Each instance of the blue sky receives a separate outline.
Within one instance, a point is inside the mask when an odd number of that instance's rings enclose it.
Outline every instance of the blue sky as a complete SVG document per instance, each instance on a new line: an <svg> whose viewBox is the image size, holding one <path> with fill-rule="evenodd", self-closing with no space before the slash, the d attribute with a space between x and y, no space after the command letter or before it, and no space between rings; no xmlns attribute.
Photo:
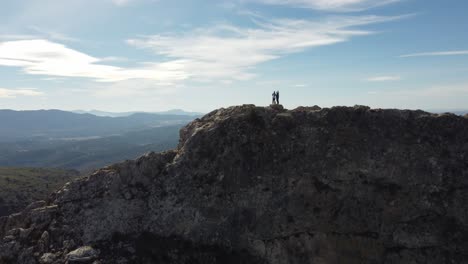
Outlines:
<svg viewBox="0 0 468 264"><path fill-rule="evenodd" d="M330 106L363 104L378 108L441 109L468 108L468 2L463 0L243 0L222 1L206 0L193 1L179 0L16 0L2 2L0 13L0 108L25 109L97 109L111 111L157 111L175 108L206 112L216 108L247 103L269 105L272 90L281 90L281 104L290 109L302 105Z"/></svg>

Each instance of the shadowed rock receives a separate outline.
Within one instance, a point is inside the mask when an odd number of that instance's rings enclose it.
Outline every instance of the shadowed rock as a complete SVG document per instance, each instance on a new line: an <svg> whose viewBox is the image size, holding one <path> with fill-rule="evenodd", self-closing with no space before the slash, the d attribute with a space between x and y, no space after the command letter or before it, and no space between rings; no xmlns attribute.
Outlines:
<svg viewBox="0 0 468 264"><path fill-rule="evenodd" d="M0 219L0 263L63 263L83 247L93 249L92 260L98 263L375 263L468 263L468 119L453 115L435 115L420 111L371 109L364 106L327 108L303 107L289 111L279 105L265 108L250 105L215 110L180 130L180 141L177 150L157 154L150 153L136 160L113 165L65 186L40 207L32 206L20 213Z"/></svg>

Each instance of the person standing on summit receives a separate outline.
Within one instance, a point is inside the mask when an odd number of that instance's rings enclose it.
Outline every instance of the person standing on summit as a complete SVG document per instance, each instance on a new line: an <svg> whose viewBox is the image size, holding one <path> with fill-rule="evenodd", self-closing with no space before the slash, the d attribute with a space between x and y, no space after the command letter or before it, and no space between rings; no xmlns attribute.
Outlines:
<svg viewBox="0 0 468 264"><path fill-rule="evenodd" d="M276 99L276 103L279 104L279 91L276 91L276 97L275 95Z"/></svg>
<svg viewBox="0 0 468 264"><path fill-rule="evenodd" d="M272 104L276 104L276 93L275 90L272 94Z"/></svg>

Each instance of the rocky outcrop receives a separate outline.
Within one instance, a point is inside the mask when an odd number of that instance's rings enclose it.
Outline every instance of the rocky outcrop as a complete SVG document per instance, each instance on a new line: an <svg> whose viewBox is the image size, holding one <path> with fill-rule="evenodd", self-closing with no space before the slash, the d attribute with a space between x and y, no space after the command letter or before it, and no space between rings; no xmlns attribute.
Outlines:
<svg viewBox="0 0 468 264"><path fill-rule="evenodd" d="M370 109L364 106L324 108L301 107L290 111L278 106L264 108L250 105L215 110L186 126L180 133L180 142L176 150L157 154L150 153L134 161L129 161L104 168L85 178L69 183L43 203L37 203L20 213L0 219L0 263L272 263L468 263L468 118L451 115L435 115L420 111Z"/></svg>

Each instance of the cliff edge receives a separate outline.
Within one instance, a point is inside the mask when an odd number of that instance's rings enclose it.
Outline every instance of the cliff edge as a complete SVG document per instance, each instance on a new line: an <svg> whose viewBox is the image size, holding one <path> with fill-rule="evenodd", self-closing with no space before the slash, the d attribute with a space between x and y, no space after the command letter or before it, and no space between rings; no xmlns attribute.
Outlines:
<svg viewBox="0 0 468 264"><path fill-rule="evenodd" d="M448 114L436 115L421 111L372 109L363 106L326 108L308 107L286 110L280 106L266 107L244 105L214 111L184 127L180 132L180 141L176 150L162 153L150 153L134 161L127 161L101 169L85 178L69 183L45 201L33 203L21 213L0 218L0 263L272 263L468 263L468 118Z"/></svg>

